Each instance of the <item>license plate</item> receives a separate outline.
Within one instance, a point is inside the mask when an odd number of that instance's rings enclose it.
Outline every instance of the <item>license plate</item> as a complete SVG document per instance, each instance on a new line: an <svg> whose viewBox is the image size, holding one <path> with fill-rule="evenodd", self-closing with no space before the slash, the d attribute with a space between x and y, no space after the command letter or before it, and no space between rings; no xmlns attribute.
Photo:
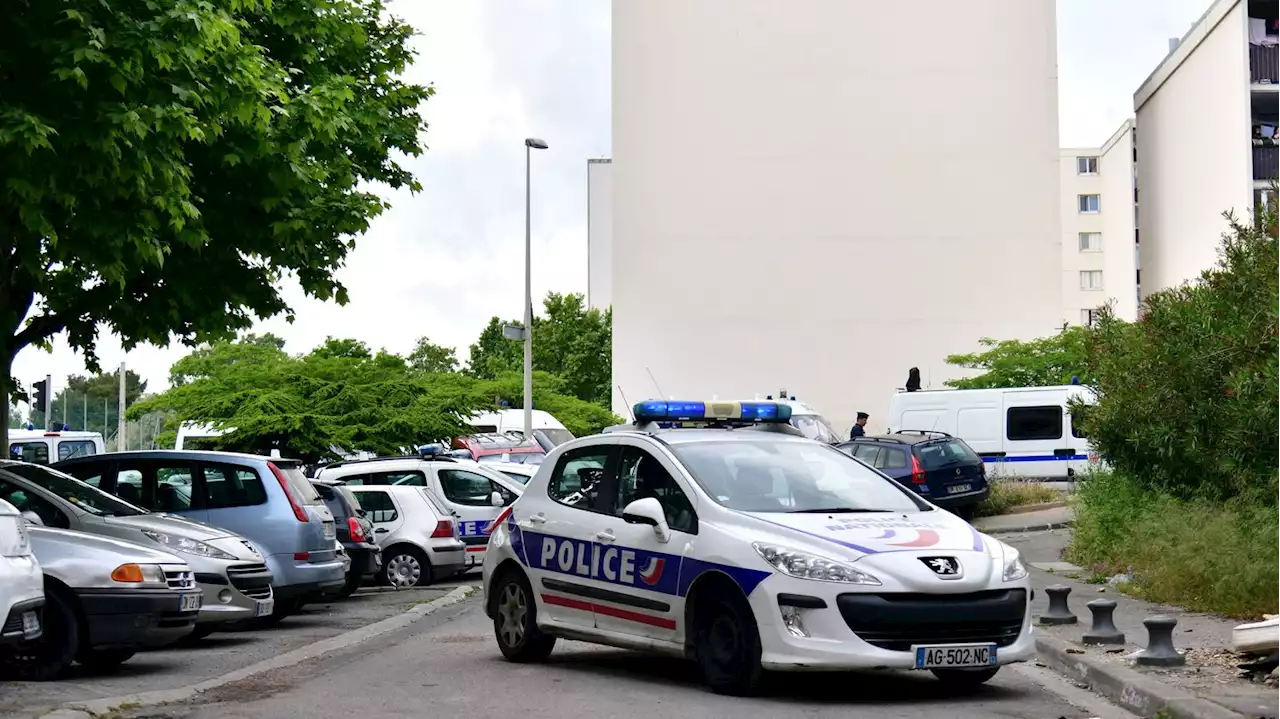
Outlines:
<svg viewBox="0 0 1280 719"><path fill-rule="evenodd" d="M180 612L199 610L202 605L202 595L198 593L182 595L181 601Z"/></svg>
<svg viewBox="0 0 1280 719"><path fill-rule="evenodd" d="M995 644L967 645L914 646L915 669L950 668L962 668L995 666L997 662L997 648Z"/></svg>
<svg viewBox="0 0 1280 719"><path fill-rule="evenodd" d="M22 625L25 638L33 638L39 634L41 630L39 616L35 611L30 611L22 613Z"/></svg>
<svg viewBox="0 0 1280 719"><path fill-rule="evenodd" d="M274 598L267 599L258 601L254 613L254 617L261 617L271 615L274 609Z"/></svg>
<svg viewBox="0 0 1280 719"><path fill-rule="evenodd" d="M957 494L972 491L972 485L967 483L965 484L950 485L947 490L949 494Z"/></svg>
<svg viewBox="0 0 1280 719"><path fill-rule="evenodd" d="M335 523L329 522L325 522L323 525L323 536L327 539L334 539L336 535Z"/></svg>

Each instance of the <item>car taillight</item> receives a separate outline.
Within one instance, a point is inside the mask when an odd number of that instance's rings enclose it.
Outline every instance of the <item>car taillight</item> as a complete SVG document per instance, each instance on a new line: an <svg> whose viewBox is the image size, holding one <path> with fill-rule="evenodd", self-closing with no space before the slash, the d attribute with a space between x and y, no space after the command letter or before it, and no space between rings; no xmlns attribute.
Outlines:
<svg viewBox="0 0 1280 719"><path fill-rule="evenodd" d="M284 474L274 463L269 462L268 466L280 485L283 492L288 499L295 517L299 522L308 523L310 520L306 512L298 503L290 490L288 478Z"/></svg>
<svg viewBox="0 0 1280 719"><path fill-rule="evenodd" d="M919 460L913 454L912 459L912 470L911 481L913 484L920 485L926 484L925 472Z"/></svg>
<svg viewBox="0 0 1280 719"><path fill-rule="evenodd" d="M454 536L454 532L453 523L448 520L439 520L430 538L449 538Z"/></svg>
<svg viewBox="0 0 1280 719"><path fill-rule="evenodd" d="M363 530L363 528L356 517L348 517L348 524L351 541L358 542L364 541L365 537Z"/></svg>

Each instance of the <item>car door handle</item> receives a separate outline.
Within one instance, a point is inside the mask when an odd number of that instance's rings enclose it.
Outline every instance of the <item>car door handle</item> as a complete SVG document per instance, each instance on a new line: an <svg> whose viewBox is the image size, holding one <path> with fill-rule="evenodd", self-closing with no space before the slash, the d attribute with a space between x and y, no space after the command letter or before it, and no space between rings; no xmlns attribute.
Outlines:
<svg viewBox="0 0 1280 719"><path fill-rule="evenodd" d="M387 533L390 531L386 528L377 528L376 530L375 528L375 533L380 534Z"/></svg>
<svg viewBox="0 0 1280 719"><path fill-rule="evenodd" d="M608 531L596 532L594 536L597 540L604 542L612 542L616 541L616 537L612 532Z"/></svg>
<svg viewBox="0 0 1280 719"><path fill-rule="evenodd" d="M526 521L533 524L543 524L546 522L546 518L544 514L539 513L529 516Z"/></svg>

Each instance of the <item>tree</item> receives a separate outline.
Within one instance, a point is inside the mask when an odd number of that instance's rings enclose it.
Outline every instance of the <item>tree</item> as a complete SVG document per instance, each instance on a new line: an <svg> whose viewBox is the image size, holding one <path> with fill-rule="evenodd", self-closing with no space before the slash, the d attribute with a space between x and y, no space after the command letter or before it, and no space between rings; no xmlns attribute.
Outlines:
<svg viewBox="0 0 1280 719"><path fill-rule="evenodd" d="M1052 336L1029 341L981 339L978 344L987 349L976 353L951 355L945 358L948 364L983 371L978 376L946 381L947 386L962 389L1035 386L1049 386L1070 384L1075 377L1083 384L1090 384L1091 376L1087 374L1086 353L1087 328L1069 327Z"/></svg>
<svg viewBox="0 0 1280 719"><path fill-rule="evenodd" d="M563 378L541 371L534 371L533 402L537 409L549 412L577 437L598 433L606 427L623 423L622 419L597 403L585 401L568 393ZM492 380L481 382L479 391L484 397L495 398L513 408L523 408L523 373L508 372Z"/></svg>
<svg viewBox="0 0 1280 719"><path fill-rule="evenodd" d="M70 0L57 3L29 2L8 5L0 37L0 134L0 162L6 181L0 200L0 393L12 388L9 368L18 352L62 332L96 370L95 340L100 326L120 335L126 348L145 342L164 345L174 338L193 345L232 336L260 317L292 312L279 291L281 277L295 277L307 295L346 302L346 290L333 274L386 203L368 188L373 183L419 190L418 183L394 158L419 154L424 122L416 109L433 91L397 79L411 59L411 28L386 14L380 0L239 0L227 4L187 0L153 3Z"/></svg>
<svg viewBox="0 0 1280 719"><path fill-rule="evenodd" d="M521 343L506 339L503 335L503 324L523 326L523 323L512 321L504 322L497 316L491 318L475 343L470 346L467 374L480 379L493 379L506 372L522 372L523 352ZM535 319L534 343L538 341Z"/></svg>
<svg viewBox="0 0 1280 719"><path fill-rule="evenodd" d="M454 349L431 343L427 337L423 336L418 339L415 347L407 358L410 367L416 372L426 374L456 372L459 366Z"/></svg>
<svg viewBox="0 0 1280 719"><path fill-rule="evenodd" d="M106 437L117 427L120 409L119 404L119 369L111 373L102 373L89 376L75 375L68 377L65 388L58 391L52 401L52 423L65 423L76 429L102 432ZM126 369L126 406L134 403L145 393L147 384L136 372ZM31 422L39 426L45 426L42 407L30 407Z"/></svg>

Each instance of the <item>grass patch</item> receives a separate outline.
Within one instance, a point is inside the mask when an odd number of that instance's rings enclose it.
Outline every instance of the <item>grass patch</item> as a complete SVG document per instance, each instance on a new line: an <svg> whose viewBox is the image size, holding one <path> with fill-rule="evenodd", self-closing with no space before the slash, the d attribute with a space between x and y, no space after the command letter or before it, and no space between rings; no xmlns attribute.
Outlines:
<svg viewBox="0 0 1280 719"><path fill-rule="evenodd" d="M1277 508L1265 498L1240 498L1226 502L1180 499L1150 490L1118 474L1098 473L1080 484L1077 496L1074 533L1067 560L1090 569L1095 575L1129 574L1131 582L1124 591L1151 601L1240 618L1256 618L1265 613L1278 613L1277 586L1280 582L1280 525L1277 521Z"/></svg>
<svg viewBox="0 0 1280 719"><path fill-rule="evenodd" d="M974 517L991 516L1005 514L1015 507L1061 501L1062 493L1036 482L991 480L990 485L990 493L989 498L975 508Z"/></svg>

